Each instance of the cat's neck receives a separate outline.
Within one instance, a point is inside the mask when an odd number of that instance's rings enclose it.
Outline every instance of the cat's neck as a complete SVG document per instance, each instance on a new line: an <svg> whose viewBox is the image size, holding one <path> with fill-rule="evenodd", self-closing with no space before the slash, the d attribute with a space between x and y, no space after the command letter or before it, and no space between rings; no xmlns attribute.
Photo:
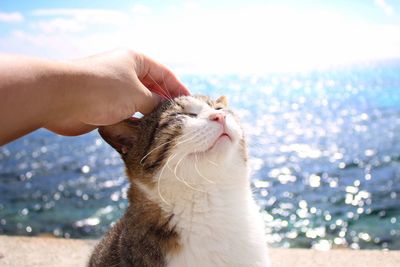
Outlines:
<svg viewBox="0 0 400 267"><path fill-rule="evenodd" d="M147 198L161 207L164 212L171 213L192 212L193 210L206 212L209 210L216 210L219 206L227 208L229 205L234 206L241 202L251 198L251 193L248 175L247 163L242 161L232 161L227 164L219 165L206 162L198 162L196 165L192 164L186 164L178 169L170 168L166 167L158 172L155 180L157 181L151 188L139 181L134 181L133 185L144 194Z"/></svg>

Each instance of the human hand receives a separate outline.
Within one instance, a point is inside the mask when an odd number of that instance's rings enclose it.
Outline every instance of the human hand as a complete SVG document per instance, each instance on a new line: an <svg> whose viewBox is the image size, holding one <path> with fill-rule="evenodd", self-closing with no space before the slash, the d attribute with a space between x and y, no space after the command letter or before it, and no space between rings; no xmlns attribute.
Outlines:
<svg viewBox="0 0 400 267"><path fill-rule="evenodd" d="M142 54L129 50L117 50L74 61L70 63L73 78L62 94L63 104L57 117L46 124L45 128L63 135L79 135L90 131L102 125L110 125L130 117L137 111L146 114L152 111L157 105L161 98L171 98L181 95L188 95L189 91L174 75L169 69Z"/></svg>

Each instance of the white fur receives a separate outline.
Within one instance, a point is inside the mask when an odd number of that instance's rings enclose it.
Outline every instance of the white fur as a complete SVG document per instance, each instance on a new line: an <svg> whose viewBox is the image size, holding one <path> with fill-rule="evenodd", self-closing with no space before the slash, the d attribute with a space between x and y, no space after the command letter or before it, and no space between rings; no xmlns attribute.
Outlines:
<svg viewBox="0 0 400 267"><path fill-rule="evenodd" d="M184 125L184 135L179 139L180 143L174 149L165 167L155 176L159 183L158 188L150 189L143 184L137 183L150 199L158 203L167 214L174 214L173 221L180 236L181 249L178 254L167 255L168 267L240 267L266 267L270 266L266 244L264 226L256 205L252 197L248 175L248 168L241 152L239 142L243 134L238 124L232 115L227 114L225 128L220 124L207 118L211 113L220 112L195 99L191 98L188 112L194 112L198 114L197 118L186 118ZM223 131L228 133L231 139L225 137L218 139Z"/></svg>

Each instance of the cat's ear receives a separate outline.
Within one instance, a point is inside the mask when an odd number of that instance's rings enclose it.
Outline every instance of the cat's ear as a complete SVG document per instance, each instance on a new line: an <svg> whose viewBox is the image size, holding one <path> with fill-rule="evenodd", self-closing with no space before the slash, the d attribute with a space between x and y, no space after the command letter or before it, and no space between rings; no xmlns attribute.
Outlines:
<svg viewBox="0 0 400 267"><path fill-rule="evenodd" d="M226 96L223 96L219 97L216 101L216 103L220 103L221 104L225 107L229 106L228 105L228 101Z"/></svg>
<svg viewBox="0 0 400 267"><path fill-rule="evenodd" d="M128 119L113 125L107 126L103 126L99 127L98 131L101 136L104 140L121 154L123 155L127 153L134 145L137 141L139 136L140 126L140 121L138 120Z"/></svg>

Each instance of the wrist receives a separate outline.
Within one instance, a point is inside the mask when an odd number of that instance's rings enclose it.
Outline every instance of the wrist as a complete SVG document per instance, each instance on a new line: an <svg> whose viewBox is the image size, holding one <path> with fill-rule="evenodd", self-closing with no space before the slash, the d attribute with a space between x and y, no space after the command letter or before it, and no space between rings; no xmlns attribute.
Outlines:
<svg viewBox="0 0 400 267"><path fill-rule="evenodd" d="M83 98L82 93L87 86L89 79L88 80L89 74L84 69L77 66L77 65L61 62L52 63L51 70L46 72L44 79L46 81L48 93L53 102L48 104L51 108L49 120L51 122L58 120L62 120L66 118L74 118L83 104Z"/></svg>

